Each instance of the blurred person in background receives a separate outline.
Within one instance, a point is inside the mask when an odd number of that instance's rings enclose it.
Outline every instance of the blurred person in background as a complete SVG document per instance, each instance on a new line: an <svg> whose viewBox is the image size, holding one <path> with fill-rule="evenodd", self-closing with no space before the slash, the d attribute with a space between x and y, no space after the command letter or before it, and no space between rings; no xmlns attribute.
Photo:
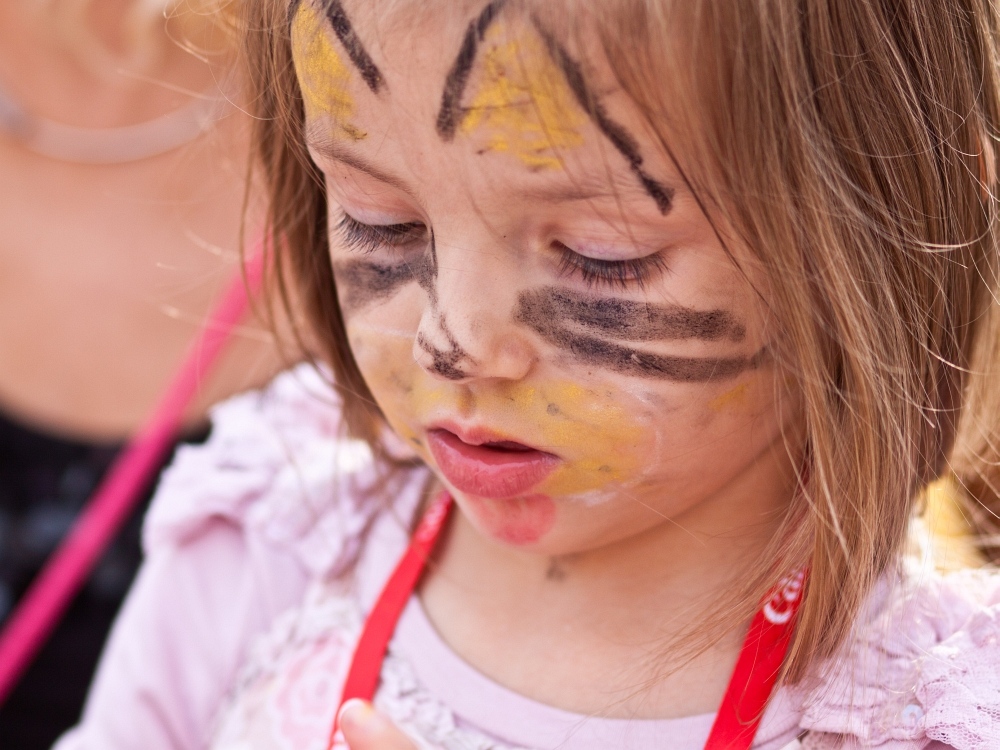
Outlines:
<svg viewBox="0 0 1000 750"><path fill-rule="evenodd" d="M237 89L229 74L232 45L221 15L209 0L22 0L0 3L0 622L4 619L76 517L119 449L145 420L215 299L238 271L245 185L246 119L228 96ZM106 633L139 563L141 507L103 558L49 642L0 712L0 747L27 750L46 747L76 720ZM185 440L203 439L208 429L205 410L215 401L268 379L280 361L266 328L250 320L228 348L186 416Z"/></svg>

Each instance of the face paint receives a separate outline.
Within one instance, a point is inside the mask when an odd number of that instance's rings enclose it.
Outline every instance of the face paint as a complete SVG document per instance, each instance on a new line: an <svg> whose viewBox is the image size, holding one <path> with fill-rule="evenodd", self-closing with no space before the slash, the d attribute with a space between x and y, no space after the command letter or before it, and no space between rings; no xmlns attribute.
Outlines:
<svg viewBox="0 0 1000 750"><path fill-rule="evenodd" d="M574 60L554 36L536 22L536 28L543 39L552 57L562 71L569 86L582 110L588 114L599 129L626 160L646 191L655 202L661 213L665 215L671 209L674 191L659 182L647 174L643 167L643 158L640 153L637 141L624 127L610 118L602 105L587 85L580 64Z"/></svg>
<svg viewBox="0 0 1000 750"><path fill-rule="evenodd" d="M727 340L738 342L745 338L745 329L729 312L722 310L701 311L679 306L666 306L608 297L599 298L556 287L545 287L520 295L520 316L534 320L567 320L592 333L607 335L625 341L658 341L692 339L708 341Z"/></svg>
<svg viewBox="0 0 1000 750"><path fill-rule="evenodd" d="M384 332L367 330L349 323L348 328L358 363L389 424L402 438L416 446L424 459L434 466L433 456L425 445L421 428L441 418L460 418L481 423L510 439L559 456L564 460L530 492L555 498L570 498L590 505L612 495L615 488L634 481L646 467L640 455L656 442L656 427L637 414L637 404L631 400L568 382L550 382L535 386L519 382L500 381L488 388L471 390L436 381L414 364L409 353L413 338L407 335L387 336Z"/></svg>
<svg viewBox="0 0 1000 750"><path fill-rule="evenodd" d="M762 349L753 356L694 358L653 354L611 342L571 328L571 324L581 324L580 317L552 317L558 306L550 304L545 295L540 299L537 291L521 293L514 315L516 321L529 327L547 341L568 352L580 362L600 367L629 376L672 380L682 382L702 382L733 377L745 371L759 366L766 358L766 350ZM581 327L595 329L595 319L583 318ZM597 323L607 323L598 318ZM606 325L603 332L609 332Z"/></svg>
<svg viewBox="0 0 1000 750"><path fill-rule="evenodd" d="M438 329L444 336L448 344L448 349L442 349L433 345L424 334L418 333L416 340L417 344L421 349L432 357L431 369L437 374L449 380L461 380L467 377L466 373L457 365L468 357L449 330L443 317L438 313Z"/></svg>
<svg viewBox="0 0 1000 750"><path fill-rule="evenodd" d="M423 333L418 333L416 339L417 346L432 357L430 367L436 374L449 380L461 380L467 376L459 365L464 361L472 361L449 329L443 313L437 309L437 297L435 284L437 267L434 239L432 234L428 253L413 262L387 265L364 260L358 260L336 264L335 271L339 298L345 316L350 316L370 304L388 299L408 283L415 281L428 295L436 325L436 334L444 340L446 347L439 347Z"/></svg>
<svg viewBox="0 0 1000 750"><path fill-rule="evenodd" d="M574 100L560 71L553 63L540 39L532 33L523 34L516 39L507 41L501 28L495 26L487 32L484 44L490 46L481 54L476 87L469 100L460 128L463 135L482 135L485 139L484 151L509 152L532 170L560 169L559 150L577 147L585 142L580 130L587 117L574 104Z"/></svg>
<svg viewBox="0 0 1000 750"><path fill-rule="evenodd" d="M326 15L335 33L352 61L371 91L377 93L384 82L383 76L367 52L354 30L339 0L323 0L326 6Z"/></svg>
<svg viewBox="0 0 1000 750"><path fill-rule="evenodd" d="M437 119L436 128L439 135L446 142L453 140L458 125L464 113L461 106L461 101L471 70L476 58L477 49L488 29L505 3L505 0L494 0L487 5L476 19L471 22L467 28L458 54L446 78L442 95L442 101Z"/></svg>
<svg viewBox="0 0 1000 750"><path fill-rule="evenodd" d="M419 270L409 264L385 265L365 260L356 260L337 264L334 270L340 302L345 315L353 314L369 304L391 297L404 285L414 281Z"/></svg>
<svg viewBox="0 0 1000 750"><path fill-rule="evenodd" d="M351 73L325 31L323 17L307 2L303 2L298 8L292 21L291 32L294 65L308 117L313 118L323 115L329 117L338 132L353 141L360 141L368 135L349 122L355 116L356 105L349 89Z"/></svg>
<svg viewBox="0 0 1000 750"><path fill-rule="evenodd" d="M748 392L748 386L745 382L728 390L708 403L709 409L715 412L720 412L727 408L739 406L742 402L746 400Z"/></svg>

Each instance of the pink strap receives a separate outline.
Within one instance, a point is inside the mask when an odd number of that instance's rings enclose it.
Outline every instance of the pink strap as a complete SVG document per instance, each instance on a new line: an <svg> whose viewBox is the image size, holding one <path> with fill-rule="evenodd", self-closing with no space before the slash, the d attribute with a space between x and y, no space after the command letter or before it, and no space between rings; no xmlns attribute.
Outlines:
<svg viewBox="0 0 1000 750"><path fill-rule="evenodd" d="M255 295L260 288L263 266L263 249L259 241L245 267L246 281L239 273L222 296L189 349L179 369L148 420L118 456L59 547L53 554L12 613L0 635L0 706L4 702L55 626L67 606L141 497L141 493L173 445L182 423L183 414L233 331L248 309L248 291Z"/></svg>

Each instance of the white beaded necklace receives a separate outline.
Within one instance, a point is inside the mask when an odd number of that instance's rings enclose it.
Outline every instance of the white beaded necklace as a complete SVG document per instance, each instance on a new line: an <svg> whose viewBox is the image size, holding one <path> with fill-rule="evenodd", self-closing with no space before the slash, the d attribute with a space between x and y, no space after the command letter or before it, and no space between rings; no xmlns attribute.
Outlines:
<svg viewBox="0 0 1000 750"><path fill-rule="evenodd" d="M0 88L0 130L21 142L24 147L36 153L55 159L76 163L98 165L117 164L141 160L164 154L192 141L206 131L221 117L230 102L221 92L195 97L190 103L159 117L133 125L104 128L85 128L68 125L29 113Z"/></svg>

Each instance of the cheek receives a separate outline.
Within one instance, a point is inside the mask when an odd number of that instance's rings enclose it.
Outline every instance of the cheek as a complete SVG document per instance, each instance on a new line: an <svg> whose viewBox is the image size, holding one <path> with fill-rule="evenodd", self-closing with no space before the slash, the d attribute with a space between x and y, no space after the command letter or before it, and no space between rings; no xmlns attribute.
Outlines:
<svg viewBox="0 0 1000 750"><path fill-rule="evenodd" d="M374 398L391 426L401 437L412 443L417 434L407 426L407 415L414 410L413 402L423 394L417 392L420 371L413 358L413 344L420 311L408 299L410 289L401 292L394 298L353 313L345 314L345 327L350 348L359 369Z"/></svg>
<svg viewBox="0 0 1000 750"><path fill-rule="evenodd" d="M538 489L556 496L571 496L583 502L598 502L606 498L615 488L633 483L641 472L652 447L659 443L655 409L645 399L611 387L607 384L586 386L559 381L542 386L526 406L534 411L542 444L567 460Z"/></svg>

